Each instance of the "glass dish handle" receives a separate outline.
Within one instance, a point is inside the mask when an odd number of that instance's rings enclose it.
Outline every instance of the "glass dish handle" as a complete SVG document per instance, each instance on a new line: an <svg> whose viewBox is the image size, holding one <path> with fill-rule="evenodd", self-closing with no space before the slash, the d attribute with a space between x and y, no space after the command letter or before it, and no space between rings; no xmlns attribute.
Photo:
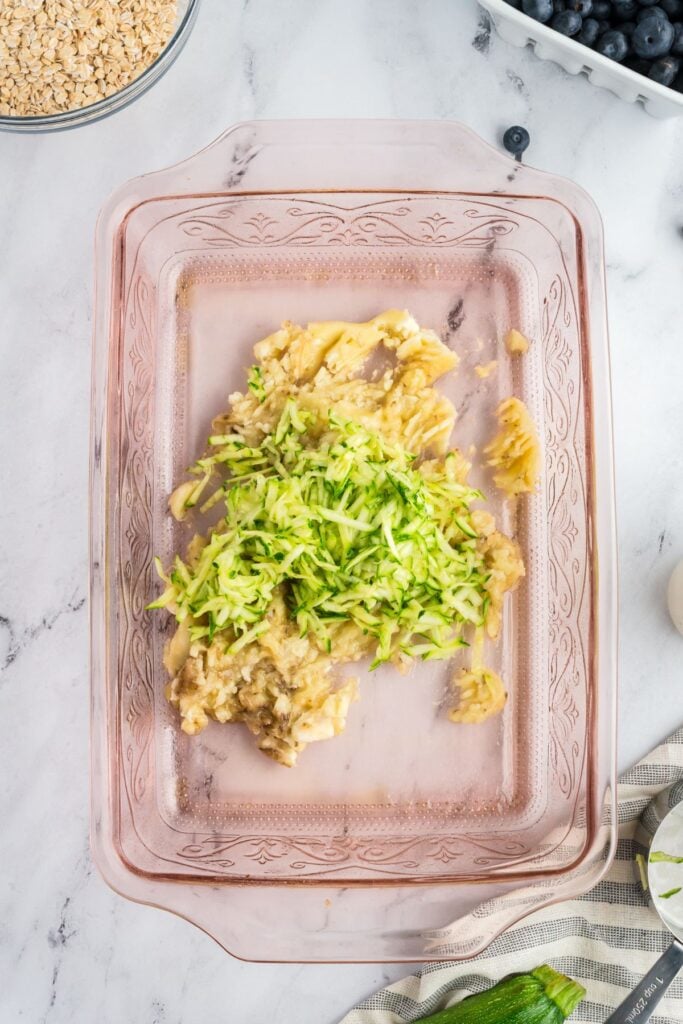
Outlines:
<svg viewBox="0 0 683 1024"><path fill-rule="evenodd" d="M418 183L421 191L551 196L570 208L579 219L598 220L594 204L576 184L515 161L499 147L483 140L465 126L454 122L372 120L306 121L308 120L245 122L231 127L199 152L183 162L131 181L119 192L139 201L162 195L186 194L209 195L264 191L385 190L389 181L393 190L414 191Z"/></svg>

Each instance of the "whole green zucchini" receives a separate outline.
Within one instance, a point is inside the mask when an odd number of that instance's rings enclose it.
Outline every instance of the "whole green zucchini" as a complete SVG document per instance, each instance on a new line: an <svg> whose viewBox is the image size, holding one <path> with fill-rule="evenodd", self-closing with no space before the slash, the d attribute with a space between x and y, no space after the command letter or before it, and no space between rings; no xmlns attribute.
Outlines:
<svg viewBox="0 0 683 1024"><path fill-rule="evenodd" d="M507 977L490 989L466 998L458 1004L420 1020L419 1024L562 1024L572 1013L585 994L585 988L545 964L528 973Z"/></svg>

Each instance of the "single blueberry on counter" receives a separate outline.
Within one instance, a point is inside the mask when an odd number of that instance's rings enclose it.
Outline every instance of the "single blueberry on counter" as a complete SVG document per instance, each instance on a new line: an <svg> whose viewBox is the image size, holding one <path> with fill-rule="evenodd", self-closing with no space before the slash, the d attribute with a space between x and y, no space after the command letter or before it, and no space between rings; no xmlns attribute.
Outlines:
<svg viewBox="0 0 683 1024"><path fill-rule="evenodd" d="M521 157L528 147L530 142L529 132L524 127L515 125L508 128L505 132L503 138L503 144L506 150L518 160L521 160Z"/></svg>
<svg viewBox="0 0 683 1024"><path fill-rule="evenodd" d="M593 47L597 39L600 32L600 24L596 19L591 17L583 20L581 31L576 37L577 41L588 47Z"/></svg>
<svg viewBox="0 0 683 1024"><path fill-rule="evenodd" d="M648 77L659 84L666 86L671 86L679 73L681 62L679 58L671 55L667 55L653 62L648 73Z"/></svg>
<svg viewBox="0 0 683 1024"><path fill-rule="evenodd" d="M643 20L638 23L632 37L631 43L634 51L638 56L650 59L654 59L666 55L670 50L674 40L674 28L670 22L655 16Z"/></svg>
<svg viewBox="0 0 683 1024"><path fill-rule="evenodd" d="M574 36L581 30L582 24L582 19L580 14L569 10L566 10L554 15L550 23L552 28L558 32L567 36Z"/></svg>
<svg viewBox="0 0 683 1024"><path fill-rule="evenodd" d="M549 21L554 12L553 4L553 0L522 0L522 8L524 13L536 20L544 23Z"/></svg>
<svg viewBox="0 0 683 1024"><path fill-rule="evenodd" d="M614 61L621 62L627 55L629 51L629 43L624 33L616 29L609 29L601 34L598 39L595 46L596 51Z"/></svg>

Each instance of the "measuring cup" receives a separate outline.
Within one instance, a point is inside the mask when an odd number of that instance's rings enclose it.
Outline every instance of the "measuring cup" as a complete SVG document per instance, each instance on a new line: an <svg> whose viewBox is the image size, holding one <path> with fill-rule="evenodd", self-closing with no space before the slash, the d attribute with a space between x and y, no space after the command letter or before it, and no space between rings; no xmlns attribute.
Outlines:
<svg viewBox="0 0 683 1024"><path fill-rule="evenodd" d="M683 965L683 864L652 861L652 853L662 852L683 858L683 801L669 811L659 825L652 841L648 863L648 883L654 906L662 921L674 937L672 942L637 986L607 1020L604 1024L641 1024L648 1020Z"/></svg>

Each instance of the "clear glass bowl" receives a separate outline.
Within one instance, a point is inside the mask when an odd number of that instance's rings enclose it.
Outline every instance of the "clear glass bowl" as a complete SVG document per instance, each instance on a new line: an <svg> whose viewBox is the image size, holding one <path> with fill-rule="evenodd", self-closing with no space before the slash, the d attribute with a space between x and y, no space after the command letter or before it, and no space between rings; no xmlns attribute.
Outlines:
<svg viewBox="0 0 683 1024"><path fill-rule="evenodd" d="M129 182L111 198L99 218L93 390L92 536L92 626L93 850L108 883L127 896L183 914L240 957L265 960L417 960L471 956L530 910L591 888L609 863L614 840L614 704L616 684L615 540L609 379L601 223L593 203L576 185L513 162L457 124L422 122L267 122L239 125L182 165ZM344 735L309 747L291 772L262 757L241 727L212 724L199 737L187 738L164 697L163 646L170 623L144 609L157 590L151 556L168 563L185 536L167 515L166 497L206 437L211 417L243 383L253 343L284 320L363 319L398 304L452 343L463 361L443 386L461 412L453 438L465 451L491 433L496 402L513 392L525 400L538 426L545 456L539 490L514 507L499 500L486 475L472 478L489 493L495 514L522 545L528 574L507 603L501 638L488 657L507 682L511 697L502 716L481 726L453 726L442 713L448 666L422 662L404 679L387 669L364 680ZM512 324L533 341L523 359L512 359L502 340ZM473 368L496 359L498 370L483 381Z"/></svg>
<svg viewBox="0 0 683 1024"><path fill-rule="evenodd" d="M178 0L178 11L176 27L166 46L158 58L135 79L126 86L110 96L84 107L45 116L0 116L0 130L34 133L64 130L92 123L102 119L129 105L142 95L166 73L180 53L188 38L196 19L200 0Z"/></svg>

